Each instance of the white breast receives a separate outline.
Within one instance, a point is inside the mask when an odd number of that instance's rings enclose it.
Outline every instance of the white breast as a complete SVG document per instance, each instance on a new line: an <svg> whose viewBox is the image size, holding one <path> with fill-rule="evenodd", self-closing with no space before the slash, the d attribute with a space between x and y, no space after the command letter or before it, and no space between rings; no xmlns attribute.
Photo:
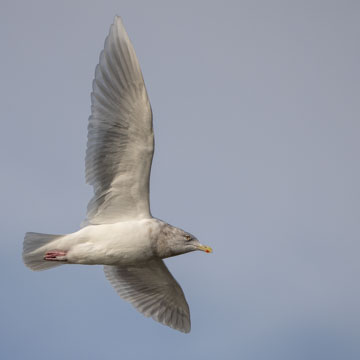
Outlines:
<svg viewBox="0 0 360 360"><path fill-rule="evenodd" d="M155 219L148 219L144 220L123 222L113 224L93 225L88 226L62 239L63 247L68 249L67 258L69 263L80 264L126 265L133 263L147 260L153 256L151 244L151 234L157 230L158 226ZM62 244L58 243L60 249Z"/></svg>

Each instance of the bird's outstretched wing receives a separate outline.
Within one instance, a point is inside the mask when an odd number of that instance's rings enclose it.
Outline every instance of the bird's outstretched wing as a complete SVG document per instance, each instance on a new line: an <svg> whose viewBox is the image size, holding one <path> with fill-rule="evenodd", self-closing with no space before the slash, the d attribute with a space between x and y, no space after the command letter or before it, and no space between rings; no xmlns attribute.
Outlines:
<svg viewBox="0 0 360 360"><path fill-rule="evenodd" d="M190 319L190 311L183 292L180 286L171 274L164 263L161 259L154 259L144 264L140 265L123 267L113 266L104 266L104 271L107 278L120 296L125 300L131 303L136 309L147 317L151 317L155 320L163 324L182 332L189 333L191 328Z"/></svg>
<svg viewBox="0 0 360 360"><path fill-rule="evenodd" d="M93 224L112 223L123 220L147 218L151 217L149 205L149 181L154 145L152 122L152 113L141 71L135 52L120 18L116 16L114 22L106 39L104 49L101 53L99 63L96 68L91 97L92 103L92 113L89 119L86 159L86 181L94 187L94 195L88 205L87 222Z"/></svg>

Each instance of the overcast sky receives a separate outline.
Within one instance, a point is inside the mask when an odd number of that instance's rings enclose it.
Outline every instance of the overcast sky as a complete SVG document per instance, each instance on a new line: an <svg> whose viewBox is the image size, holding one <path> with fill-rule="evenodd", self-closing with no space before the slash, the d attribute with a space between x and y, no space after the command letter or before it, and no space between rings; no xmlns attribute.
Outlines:
<svg viewBox="0 0 360 360"><path fill-rule="evenodd" d="M360 221L360 74L359 25L360 5L359 1L252 1L100 1L0 0L1 81L0 86L1 127L0 136L1 187L0 340L0 358L5 359L148 359L337 360L360 359ZM156 147L151 180L151 206L153 215L194 234L204 243L214 248L213 255L197 252L167 260L168 266L183 288L191 309L192 333L184 335L144 317L118 296L105 279L101 266L66 266L39 273L30 272L22 263L21 255L24 232L31 231L59 234L77 231L93 191L84 181L84 162L91 87L95 67L110 25L116 13L122 17L139 59L153 108Z"/></svg>

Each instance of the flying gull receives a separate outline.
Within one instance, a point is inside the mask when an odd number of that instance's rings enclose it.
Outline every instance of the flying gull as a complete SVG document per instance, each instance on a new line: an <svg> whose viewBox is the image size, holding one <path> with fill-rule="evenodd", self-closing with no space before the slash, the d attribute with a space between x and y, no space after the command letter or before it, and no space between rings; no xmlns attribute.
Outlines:
<svg viewBox="0 0 360 360"><path fill-rule="evenodd" d="M120 296L146 316L177 330L188 333L191 327L189 307L180 286L168 270L162 259L197 250L212 252L210 247L202 245L194 235L152 217L149 202L149 180L154 148L154 140L151 108L139 64L135 52L120 18L115 17L96 68L91 97L91 113L88 126L88 139L86 155L86 182L93 186L94 194L87 208L87 218L80 230L71 234L55 235L26 232L23 248L23 259L26 266L35 271L43 270L66 264L104 265L105 275Z"/></svg>

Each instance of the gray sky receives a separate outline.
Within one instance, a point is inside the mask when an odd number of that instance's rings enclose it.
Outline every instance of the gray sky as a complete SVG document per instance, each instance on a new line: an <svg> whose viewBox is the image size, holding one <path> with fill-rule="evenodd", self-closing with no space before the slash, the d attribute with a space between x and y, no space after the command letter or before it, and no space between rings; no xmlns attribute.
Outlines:
<svg viewBox="0 0 360 360"><path fill-rule="evenodd" d="M146 356L159 359L208 359L279 360L328 359L356 360L360 358L360 264L359 259L360 175L359 154L360 150L359 1L88 1L2 0L0 14L1 72L0 92L2 127L0 142L2 205L0 211L2 235L0 334L0 357L6 359L94 359L140 359ZM98 57L115 13L122 17L139 59L153 108L156 145L151 182L152 215L194 233L202 242L214 247L214 255L194 253L167 260L167 264L183 288L191 308L192 333L184 335L145 318L117 296L105 279L101 267L69 266L35 274L24 267L20 258L24 232L65 233L75 231L85 216L86 205L92 190L84 181L84 163L87 121L90 111L91 84Z"/></svg>

